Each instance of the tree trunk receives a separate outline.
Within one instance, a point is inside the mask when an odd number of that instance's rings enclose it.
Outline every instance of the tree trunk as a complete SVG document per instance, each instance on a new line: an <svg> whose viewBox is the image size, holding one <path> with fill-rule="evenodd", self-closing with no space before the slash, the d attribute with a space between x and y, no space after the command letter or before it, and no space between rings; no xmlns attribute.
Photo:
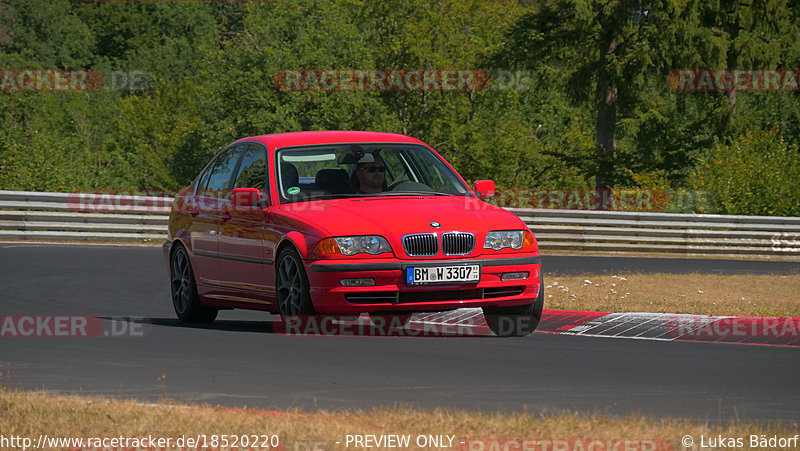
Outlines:
<svg viewBox="0 0 800 451"><path fill-rule="evenodd" d="M595 186L597 193L596 209L608 209L609 198L605 194L613 181L613 173L616 145L615 129L616 125L617 91L617 87L610 74L602 72L598 80L598 107L596 123L596 182Z"/></svg>
<svg viewBox="0 0 800 451"><path fill-rule="evenodd" d="M728 31L730 38L731 44L728 48L726 56L727 69L739 69L740 52L735 43L739 36L740 32L740 14L738 2L734 2L732 12L731 10L732 20L728 24ZM737 98L737 91L733 80L728 80L730 86L726 93L726 96L729 104L728 108L723 117L723 123L720 131L723 136L730 135L735 133L735 122Z"/></svg>

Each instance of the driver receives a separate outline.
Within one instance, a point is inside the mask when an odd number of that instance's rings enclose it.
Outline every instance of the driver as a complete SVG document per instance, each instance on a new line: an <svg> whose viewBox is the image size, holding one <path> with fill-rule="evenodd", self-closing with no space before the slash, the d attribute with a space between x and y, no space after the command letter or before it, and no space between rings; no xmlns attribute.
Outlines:
<svg viewBox="0 0 800 451"><path fill-rule="evenodd" d="M378 193L386 190L386 183L385 178L386 166L380 158L376 156L372 161L362 163L358 163L352 178L353 185L357 193L362 193L367 194L374 193Z"/></svg>

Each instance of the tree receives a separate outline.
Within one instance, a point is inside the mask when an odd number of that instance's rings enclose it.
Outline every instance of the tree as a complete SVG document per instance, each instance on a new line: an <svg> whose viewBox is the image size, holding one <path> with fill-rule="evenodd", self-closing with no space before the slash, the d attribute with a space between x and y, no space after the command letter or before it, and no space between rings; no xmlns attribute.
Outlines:
<svg viewBox="0 0 800 451"><path fill-rule="evenodd" d="M755 0L751 3L728 0L705 2L698 0L668 1L637 1L559 0L554 2L539 2L537 10L521 18L508 34L508 45L497 53L495 61L535 70L547 85L568 94L574 105L588 109L594 117L595 155L587 170L595 176L595 186L599 189L632 183L631 173L660 171L675 183L687 178L692 155L701 154L712 147L716 140L727 140L744 128L771 126L776 105L797 105L796 96L766 99L758 93L676 93L668 89L666 78L670 70L684 68L749 68L790 67L798 61L798 34L792 23L793 14L785 1ZM789 119L782 121L794 129L798 127Z"/></svg>
<svg viewBox="0 0 800 451"><path fill-rule="evenodd" d="M24 68L86 68L90 62L94 43L89 29L73 11L70 0L6 0L0 7L0 49L7 68L9 62L22 63Z"/></svg>
<svg viewBox="0 0 800 451"><path fill-rule="evenodd" d="M798 13L787 0L754 0L746 2L738 0L717 0L707 1L693 0L667 5L669 13L680 26L658 46L657 54L671 63L672 68L743 69L762 70L780 68L795 68L800 58L800 35L795 25ZM747 93L739 91L734 84L730 83L728 89L714 94L705 94L706 109L715 112L711 116L714 135L726 140L737 137L742 131L755 125L751 104L752 100L764 106L762 93ZM771 128L772 124L758 124L757 127ZM782 101L772 94L770 100Z"/></svg>
<svg viewBox="0 0 800 451"><path fill-rule="evenodd" d="M595 177L595 188L600 189L610 188L623 174L614 164L617 157L617 128L619 117L618 109L621 103L630 104L644 95L639 89L643 82L643 76L656 65L651 58L650 43L654 25L649 2L646 10L642 2L624 0L600 1L590 0L564 0L553 2L540 2L538 10L522 18L510 31L508 47L498 53L496 60L522 65L534 70L548 68L559 73L552 82L563 83L562 87L576 104L588 104L594 114L595 154L591 170Z"/></svg>

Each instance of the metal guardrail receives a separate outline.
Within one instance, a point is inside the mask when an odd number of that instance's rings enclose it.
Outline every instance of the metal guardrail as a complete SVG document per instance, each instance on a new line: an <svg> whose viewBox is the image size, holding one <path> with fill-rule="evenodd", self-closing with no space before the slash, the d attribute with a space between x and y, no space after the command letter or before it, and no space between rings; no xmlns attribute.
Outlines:
<svg viewBox="0 0 800 451"><path fill-rule="evenodd" d="M800 257L800 217L777 217L629 212L609 211L508 209L522 218L528 227L533 230L543 250L551 250L685 254L724 255L790 256Z"/></svg>
<svg viewBox="0 0 800 451"><path fill-rule="evenodd" d="M7 191L0 190L0 240L70 241L117 242L161 242L165 241L169 209L172 199L167 197L127 196L117 196L104 194Z"/></svg>
<svg viewBox="0 0 800 451"><path fill-rule="evenodd" d="M800 257L800 217L769 217L576 210L509 209L518 215L535 234L543 251L618 252L699 255L747 255L763 257ZM162 242L165 238L171 197L115 196L106 194L0 191L0 240L128 242Z"/></svg>

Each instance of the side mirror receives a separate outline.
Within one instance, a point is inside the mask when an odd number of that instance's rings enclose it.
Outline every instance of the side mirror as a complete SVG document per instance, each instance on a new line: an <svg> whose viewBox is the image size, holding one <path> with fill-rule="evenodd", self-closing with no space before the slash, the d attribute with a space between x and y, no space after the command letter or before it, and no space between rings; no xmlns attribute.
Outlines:
<svg viewBox="0 0 800 451"><path fill-rule="evenodd" d="M489 199L494 197L496 189L494 181L490 180L478 180L474 182L473 189L479 198L484 199Z"/></svg>
<svg viewBox="0 0 800 451"><path fill-rule="evenodd" d="M260 199L261 193L257 188L233 188L231 196L231 202L234 208L238 210L243 210L253 208L255 207L255 202Z"/></svg>

